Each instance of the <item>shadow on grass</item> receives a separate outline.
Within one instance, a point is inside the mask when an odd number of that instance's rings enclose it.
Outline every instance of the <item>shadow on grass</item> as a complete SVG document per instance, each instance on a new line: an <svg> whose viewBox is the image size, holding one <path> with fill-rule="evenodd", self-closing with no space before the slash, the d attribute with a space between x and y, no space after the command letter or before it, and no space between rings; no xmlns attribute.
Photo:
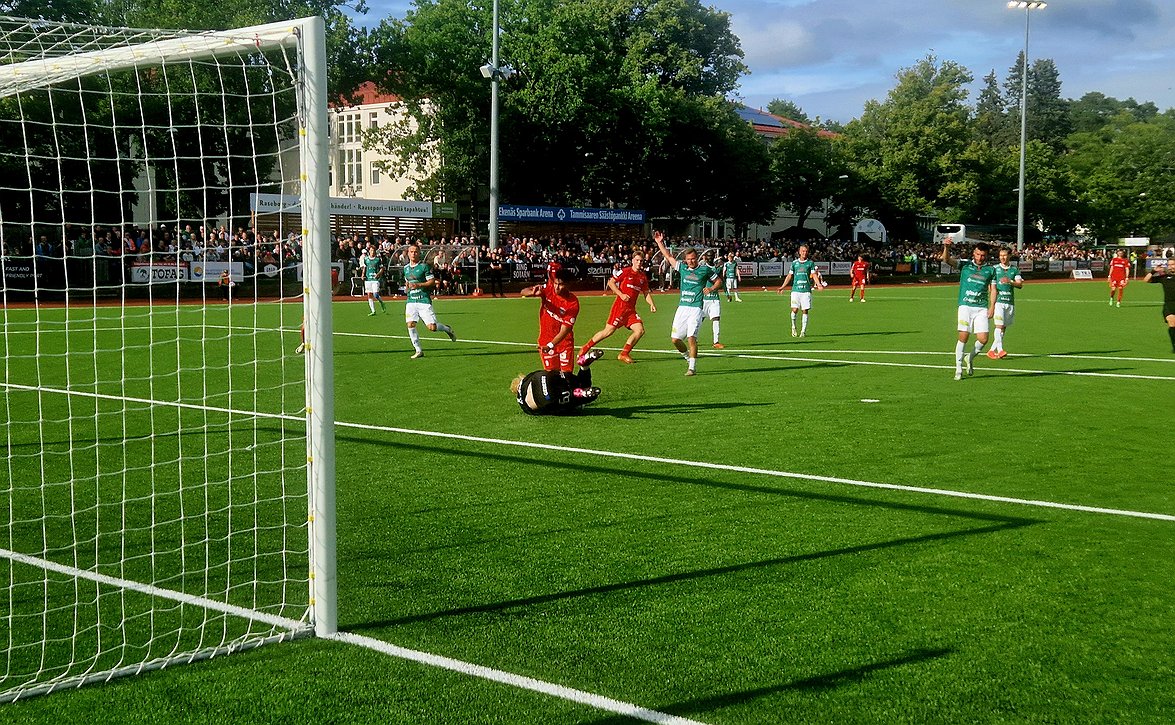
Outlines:
<svg viewBox="0 0 1175 725"><path fill-rule="evenodd" d="M664 414L669 415L692 414L714 410L777 405L773 402L723 402L721 403L649 405L623 407L608 407L595 404L583 408L575 415L581 417L614 417L624 419L629 419L639 415L643 416Z"/></svg>
<svg viewBox="0 0 1175 725"><path fill-rule="evenodd" d="M743 704L760 698L787 691L798 691L807 693L859 682L876 672L923 662L950 655L955 651L951 648L919 649L906 655L794 681L710 697L698 698L657 708L661 712L686 718L691 714L706 714L722 708ZM594 721L589 725L619 725L633 721L625 716L611 716Z"/></svg>
<svg viewBox="0 0 1175 725"><path fill-rule="evenodd" d="M699 375L720 375L754 373L764 372L773 373L788 372L805 369L823 369L847 367L853 363L831 362L801 363L792 364L784 358L779 365L771 367L749 368L739 368L735 369L723 368L699 371Z"/></svg>
<svg viewBox="0 0 1175 725"><path fill-rule="evenodd" d="M625 477L683 485L700 486L816 501L934 514L988 523L989 525L900 538L808 553L663 575L634 581L620 582L419 614L373 622L346 624L345 628L359 631L392 627L453 617L501 612L559 601L663 585L842 556L846 556L1013 530L1037 524L1043 520L981 513L924 505L872 500L860 497L783 489L771 486L737 483L658 473L637 472L624 468L562 462L540 461L507 454L478 452L449 449L444 455L468 457L480 461L492 460L522 466L539 466L565 469L581 480L607 480L611 477ZM405 443L383 442L354 438L354 442L410 451L416 454L437 453L433 447Z"/></svg>

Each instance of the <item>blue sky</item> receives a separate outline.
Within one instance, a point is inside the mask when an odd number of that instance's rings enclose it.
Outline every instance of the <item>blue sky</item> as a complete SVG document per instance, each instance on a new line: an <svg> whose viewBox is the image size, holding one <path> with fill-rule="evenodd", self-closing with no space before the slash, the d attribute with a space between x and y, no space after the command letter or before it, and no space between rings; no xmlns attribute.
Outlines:
<svg viewBox="0 0 1175 725"><path fill-rule="evenodd" d="M929 54L964 65L975 77L972 101L983 77L994 69L1001 83L1024 45L1025 11L1008 9L1005 0L711 0L711 6L730 14L733 31L741 40L751 74L744 77L738 93L747 105L764 108L772 98L785 98L798 104L809 116L846 122L860 115L866 100L883 100L895 82L895 73ZM1076 98L1094 90L1116 98L1154 102L1162 111L1175 106L1175 0L1055 0L1045 9L1031 12L1029 59L1052 58L1060 71L1063 97ZM410 4L402 0L369 0L370 11L358 23L373 26L386 17L402 17Z"/></svg>

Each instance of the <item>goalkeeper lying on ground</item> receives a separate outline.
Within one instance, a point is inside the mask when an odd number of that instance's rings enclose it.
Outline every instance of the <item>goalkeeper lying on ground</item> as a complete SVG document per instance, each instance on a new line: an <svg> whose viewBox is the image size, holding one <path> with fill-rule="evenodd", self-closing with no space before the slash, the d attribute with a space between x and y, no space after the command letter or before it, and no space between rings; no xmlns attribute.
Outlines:
<svg viewBox="0 0 1175 725"><path fill-rule="evenodd" d="M578 373L573 374L556 370L552 371L540 370L525 375L521 374L514 378L511 387L523 412L532 415L575 413L580 407L597 399L601 392L599 388L591 385L590 364L604 355L601 350L592 350L585 356L585 360Z"/></svg>

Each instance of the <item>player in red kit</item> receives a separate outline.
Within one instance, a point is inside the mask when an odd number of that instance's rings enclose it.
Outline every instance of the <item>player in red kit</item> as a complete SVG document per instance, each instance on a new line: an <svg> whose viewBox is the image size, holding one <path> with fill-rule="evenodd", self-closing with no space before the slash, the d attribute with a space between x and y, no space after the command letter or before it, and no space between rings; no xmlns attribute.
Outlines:
<svg viewBox="0 0 1175 725"><path fill-rule="evenodd" d="M580 306L578 299L567 288L567 283L575 276L571 270L563 268L555 271L545 284L525 288L521 292L522 297L539 297L542 303L539 314L539 336L538 343L543 369L547 371L561 370L569 373L573 370L575 352L573 334L573 328Z"/></svg>
<svg viewBox="0 0 1175 725"><path fill-rule="evenodd" d="M851 267L851 288L849 302L853 301L855 291L860 287L860 301L865 303L865 289L869 268L869 264L865 259L864 255L858 255L856 260Z"/></svg>
<svg viewBox="0 0 1175 725"><path fill-rule="evenodd" d="M1109 303L1112 307L1115 303L1115 292L1117 296L1117 306L1120 307L1124 290L1128 282L1130 263L1126 256L1126 250L1118 250L1110 262L1108 275L1110 292L1110 299Z"/></svg>
<svg viewBox="0 0 1175 725"><path fill-rule="evenodd" d="M641 318L636 310L636 298L643 294L651 312L656 313L656 308L650 290L648 277L643 269L644 255L639 251L634 251L630 266L617 270L607 283L608 288L617 296L609 313L605 327L596 333L582 348L577 362L583 366L588 354L594 345L609 337L622 327L630 329L631 333L618 356L620 361L630 364L634 362L630 355L631 350L645 332Z"/></svg>

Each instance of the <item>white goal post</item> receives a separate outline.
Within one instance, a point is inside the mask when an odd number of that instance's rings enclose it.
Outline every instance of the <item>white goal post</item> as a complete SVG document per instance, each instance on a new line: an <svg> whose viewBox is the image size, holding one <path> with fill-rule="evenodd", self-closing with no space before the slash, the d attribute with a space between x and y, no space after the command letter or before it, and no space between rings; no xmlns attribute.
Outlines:
<svg viewBox="0 0 1175 725"><path fill-rule="evenodd" d="M222 31L130 30L0 16L0 446L7 461L0 464L0 703L309 635L336 632L334 433L325 28L321 17ZM251 194L299 195L301 228L272 228L248 211Z"/></svg>

